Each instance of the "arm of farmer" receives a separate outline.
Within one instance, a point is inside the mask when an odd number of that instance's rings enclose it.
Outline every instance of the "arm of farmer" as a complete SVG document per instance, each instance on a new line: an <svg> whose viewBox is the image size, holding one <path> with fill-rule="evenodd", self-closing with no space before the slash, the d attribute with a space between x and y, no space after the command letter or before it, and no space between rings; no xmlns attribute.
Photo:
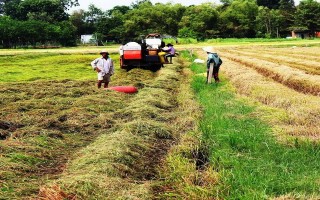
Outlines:
<svg viewBox="0 0 320 200"><path fill-rule="evenodd" d="M210 53L209 55L208 53L207 64L208 69L210 67L210 63L214 63L214 65L216 65L215 61L213 55L214 57L214 55Z"/></svg>
<svg viewBox="0 0 320 200"><path fill-rule="evenodd" d="M97 67L97 63L99 62L99 59L95 59L95 60L91 62L91 65L94 71L95 70L98 72L102 71Z"/></svg>

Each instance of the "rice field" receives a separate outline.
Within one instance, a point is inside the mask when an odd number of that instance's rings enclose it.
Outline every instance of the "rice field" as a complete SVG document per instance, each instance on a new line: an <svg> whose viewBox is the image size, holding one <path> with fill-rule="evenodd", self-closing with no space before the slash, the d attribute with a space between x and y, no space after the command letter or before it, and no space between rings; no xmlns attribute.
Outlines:
<svg viewBox="0 0 320 200"><path fill-rule="evenodd" d="M320 47L270 47L262 46L246 47L242 46L240 47L223 47L217 48L220 55L224 61L221 71L228 77L238 93L262 104L262 108L271 116L264 117L274 125L279 137L291 136L300 139L304 138L318 141L320 136L320 60ZM200 55L205 56L203 52L198 51Z"/></svg>
<svg viewBox="0 0 320 200"><path fill-rule="evenodd" d="M316 172L320 169L317 160L319 153L320 125L320 48L315 45L311 47L299 46L239 45L215 47L223 60L220 75L222 80L220 84L205 85L205 65L192 63L193 56L206 60L206 54L198 46L177 46L182 56L174 59L174 65L167 65L156 73L138 68L128 71L119 68L117 47L110 47L111 56L115 62L116 72L112 78L111 85L133 85L140 89L138 93L131 95L96 89L96 75L88 63L97 57L98 48L46 50L0 50L0 199L207 199L318 199L319 177Z"/></svg>
<svg viewBox="0 0 320 200"><path fill-rule="evenodd" d="M205 68L202 64L192 63L191 67L195 74L192 85L205 115L200 120L199 128L202 133L201 143L213 174L217 173L215 187L205 190L203 199L210 199L213 195L218 199L319 199L319 173L320 168L319 157L320 153L319 142L319 105L319 95L295 86L295 80L306 81L302 78L311 77L316 80L319 75L304 76L308 73L300 69L298 73L294 73L297 69L287 63L284 69L282 62L270 61L269 58L262 59L262 54L265 58L274 47L259 46L251 47L217 47L218 51L224 62L221 67L220 75L222 82L218 84L204 85L205 79ZM196 51L196 58L206 59L206 54L200 49ZM307 85L311 88L317 88L317 82L309 81ZM256 49L256 54L246 54L247 50ZM285 75L294 75L294 77L283 82ZM305 50L303 46L304 51L314 52L317 48L313 47ZM280 47L276 49L286 51L291 48Z"/></svg>

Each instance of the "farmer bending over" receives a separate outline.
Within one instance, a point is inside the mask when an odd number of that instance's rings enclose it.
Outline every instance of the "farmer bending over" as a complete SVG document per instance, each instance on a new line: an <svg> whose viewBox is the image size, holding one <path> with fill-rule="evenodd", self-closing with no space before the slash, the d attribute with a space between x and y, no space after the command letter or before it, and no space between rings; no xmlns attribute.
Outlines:
<svg viewBox="0 0 320 200"><path fill-rule="evenodd" d="M93 69L97 71L98 76L98 80L97 84L98 88L101 88L103 82L104 84L104 88L108 88L108 85L110 81L110 77L114 74L114 67L112 59L109 57L109 53L105 50L102 50L100 53L102 57L98 58L91 62L91 65Z"/></svg>
<svg viewBox="0 0 320 200"><path fill-rule="evenodd" d="M219 69L222 63L222 61L221 59L213 47L206 47L202 49L205 51L206 51L208 56L207 61L207 78L209 74L209 72L210 64L213 63L213 72L212 74L214 78L216 83L220 82L218 75L219 75Z"/></svg>

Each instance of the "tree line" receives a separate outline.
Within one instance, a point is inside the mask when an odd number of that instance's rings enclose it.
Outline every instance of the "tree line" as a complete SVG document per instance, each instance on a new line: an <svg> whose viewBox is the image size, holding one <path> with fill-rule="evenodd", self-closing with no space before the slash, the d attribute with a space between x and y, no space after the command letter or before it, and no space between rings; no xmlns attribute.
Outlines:
<svg viewBox="0 0 320 200"><path fill-rule="evenodd" d="M76 39L85 34L95 34L100 41L111 40L122 42L139 38L143 35L154 32L182 38L194 38L200 40L215 38L268 38L285 37L289 35L291 31L304 31L310 33L310 37L314 37L315 32L320 30L320 3L315 0L303 0L296 7L293 0L221 0L221 4L205 3L199 5L185 6L180 4L160 3L153 4L150 0L137 0L129 6L116 6L108 10L102 10L91 4L87 10L78 10L68 15L68 9L78 4L78 0L0 0L0 40L2 47L10 47L41 44L59 44L65 46L76 45Z"/></svg>

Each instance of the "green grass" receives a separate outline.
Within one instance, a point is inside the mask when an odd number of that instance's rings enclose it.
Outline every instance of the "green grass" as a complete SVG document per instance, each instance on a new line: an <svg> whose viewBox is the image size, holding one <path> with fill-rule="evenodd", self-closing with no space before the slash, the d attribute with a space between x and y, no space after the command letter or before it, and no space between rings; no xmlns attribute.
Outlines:
<svg viewBox="0 0 320 200"><path fill-rule="evenodd" d="M139 88L139 92L134 94L127 94L111 91L97 90L96 85L96 73L89 64L99 54L63 53L50 53L42 52L0 56L0 86L0 199L21 199L41 197L46 200L50 195L61 195L55 199L61 199L62 190L70 195L74 194L81 199L150 199L153 194L151 184L157 177L157 168L161 163L161 159L168 149L170 144L176 137L175 125L171 125L177 114L175 110L177 106L176 94L181 78L179 65L170 65L156 72L136 68L129 71L119 69L117 55L111 55L115 62L116 72L111 81L110 85L133 85ZM10 78L3 75L8 72L13 73Z"/></svg>
<svg viewBox="0 0 320 200"><path fill-rule="evenodd" d="M320 197L320 177L319 173L320 169L320 145L307 142L295 141L293 146L291 141L286 144L279 144L273 136L272 130L269 125L255 117L256 108L251 103L237 97L236 96L232 87L224 78L220 84L205 84L205 77L199 75L194 77L192 85L198 99L204 110L203 117L200 123L200 128L203 133L202 143L208 148L210 163L214 170L220 174L220 180L216 191L212 191L212 193L223 199L266 199L285 195L289 195L298 198ZM205 73L205 65L192 64L191 68L199 74L200 69Z"/></svg>
<svg viewBox="0 0 320 200"><path fill-rule="evenodd" d="M210 39L203 42L195 43L197 44L191 43L186 43L185 47L189 47L193 46L197 47L202 46L207 46L211 45L216 46L246 46L251 45L249 46L256 45L268 46L277 47L290 47L294 46L305 47L310 47L314 46L319 47L320 45L320 40L319 38L311 39L286 39L282 38L276 39L254 38L245 38L241 39L233 38L228 38L224 39L219 38L215 39Z"/></svg>
<svg viewBox="0 0 320 200"><path fill-rule="evenodd" d="M47 53L27 53L22 55L12 55L0 56L0 82L20 82L42 80L63 80L67 79L74 80L93 80L96 78L96 74L92 69L90 64L92 60L100 56L97 54L69 54ZM117 55L112 55L112 58L116 61L118 60Z"/></svg>
<svg viewBox="0 0 320 200"><path fill-rule="evenodd" d="M64 169L68 160L73 158L73 154L91 143L97 137L113 127L114 119L110 118L110 114L122 108L134 96L114 92L107 96L105 91L97 90L96 85L96 73L88 64L100 54L90 54L86 55L77 53L73 54L43 53L29 53L10 56L0 56L0 80L0 166L0 199L24 199L36 196L39 192L39 188L50 180L56 179ZM128 73L118 67L115 57L116 72L111 81L111 85L140 84L140 79L152 78L154 73L146 74ZM14 75L10 78L5 77L4 72L9 69ZM32 81L35 77L39 77L43 75L40 80ZM43 69L47 73L42 73Z"/></svg>

